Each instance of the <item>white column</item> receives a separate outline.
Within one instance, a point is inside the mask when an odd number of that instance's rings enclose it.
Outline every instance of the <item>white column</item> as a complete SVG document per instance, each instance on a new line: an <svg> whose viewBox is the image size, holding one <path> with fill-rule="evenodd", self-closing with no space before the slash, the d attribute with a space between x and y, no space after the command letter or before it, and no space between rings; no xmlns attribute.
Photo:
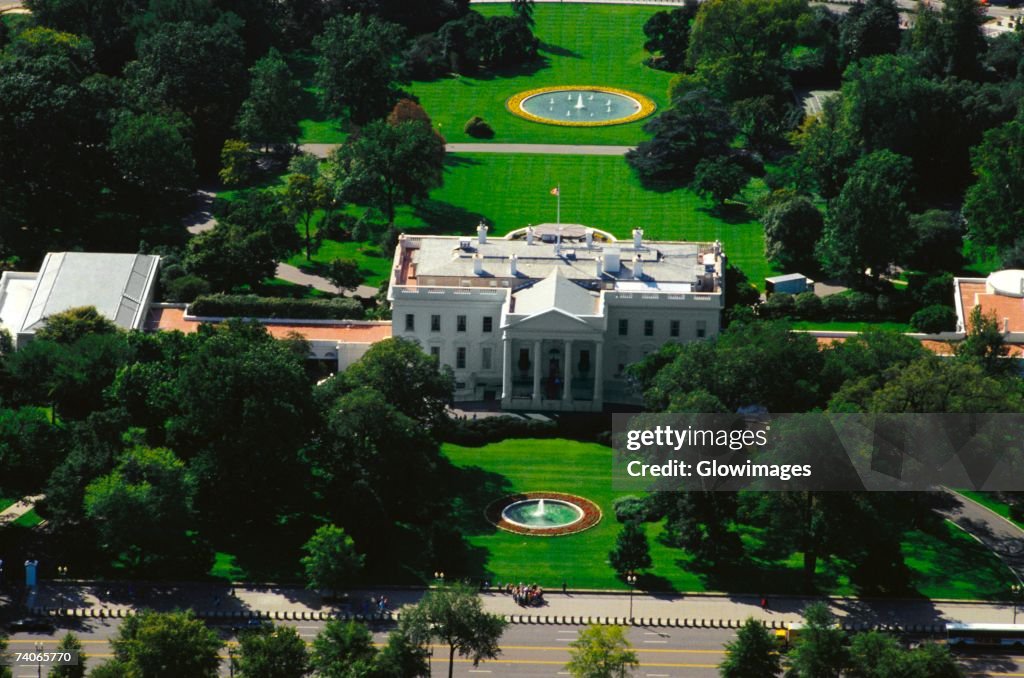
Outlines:
<svg viewBox="0 0 1024 678"><path fill-rule="evenodd" d="M595 407L599 408L603 406L603 342L599 341L595 343L595 372L593 396L593 400Z"/></svg>
<svg viewBox="0 0 1024 678"><path fill-rule="evenodd" d="M512 340L506 333L503 337L503 353L502 360L503 364L502 401L505 404L509 404L511 400L513 389L512 366Z"/></svg>
<svg viewBox="0 0 1024 678"><path fill-rule="evenodd" d="M563 390L562 401L572 401L572 347L573 341L567 338L564 342L564 353L565 357L564 362L565 363L564 370Z"/></svg>
<svg viewBox="0 0 1024 678"><path fill-rule="evenodd" d="M541 354L542 342L537 339L534 343L533 359L534 363L533 386L533 391L532 396L534 403L539 405L541 400Z"/></svg>

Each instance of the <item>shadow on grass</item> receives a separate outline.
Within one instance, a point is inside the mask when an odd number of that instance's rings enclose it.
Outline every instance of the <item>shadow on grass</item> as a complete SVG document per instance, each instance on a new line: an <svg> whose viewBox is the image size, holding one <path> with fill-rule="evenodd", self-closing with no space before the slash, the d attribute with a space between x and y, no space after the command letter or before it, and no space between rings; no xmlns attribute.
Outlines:
<svg viewBox="0 0 1024 678"><path fill-rule="evenodd" d="M437 234L456 234L470 231L484 219L484 215L446 202L434 200L428 200L417 203L414 207L414 215L425 223L423 232Z"/></svg>
<svg viewBox="0 0 1024 678"><path fill-rule="evenodd" d="M714 218L731 225L739 225L749 223L753 218L749 212L746 205L732 204L718 205L711 207L703 207L697 208L697 211L705 213Z"/></svg>
<svg viewBox="0 0 1024 678"><path fill-rule="evenodd" d="M466 155L454 153L449 153L445 155L444 164L445 172L450 172L452 168L455 168L481 165L483 162L476 158L470 157Z"/></svg>
<svg viewBox="0 0 1024 678"><path fill-rule="evenodd" d="M547 53L555 56L579 59L584 58L581 54L572 50L560 46L545 42L541 42L538 47L539 51Z"/></svg>
<svg viewBox="0 0 1024 678"><path fill-rule="evenodd" d="M535 60L525 64L482 70L466 77L474 80L485 81L489 81L499 79L509 79L524 76L530 76L550 66L550 60L543 56L539 56Z"/></svg>

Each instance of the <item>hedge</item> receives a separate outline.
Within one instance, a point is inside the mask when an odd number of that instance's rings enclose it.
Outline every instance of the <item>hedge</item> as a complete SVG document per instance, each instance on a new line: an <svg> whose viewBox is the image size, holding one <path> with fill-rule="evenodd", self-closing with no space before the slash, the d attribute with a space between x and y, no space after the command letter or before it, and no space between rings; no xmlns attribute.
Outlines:
<svg viewBox="0 0 1024 678"><path fill-rule="evenodd" d="M812 292L806 292L796 295L781 293L774 294L756 308L758 315L765 318L788 318L793 320L828 321L867 321L886 320L905 321L911 313L913 300L901 293L875 294L853 291L847 291L819 298Z"/></svg>
<svg viewBox="0 0 1024 678"><path fill-rule="evenodd" d="M337 320L362 319L364 315L363 305L357 300L351 298L311 299L297 299L265 297L254 295L218 295L201 295L189 307L189 312L194 316L217 317L284 318L290 319Z"/></svg>
<svg viewBox="0 0 1024 678"><path fill-rule="evenodd" d="M451 425L443 432L443 441L467 447L477 447L511 438L550 438L559 436L557 424L552 420L544 421L528 419L507 415L491 416L478 419L458 419L450 420Z"/></svg>

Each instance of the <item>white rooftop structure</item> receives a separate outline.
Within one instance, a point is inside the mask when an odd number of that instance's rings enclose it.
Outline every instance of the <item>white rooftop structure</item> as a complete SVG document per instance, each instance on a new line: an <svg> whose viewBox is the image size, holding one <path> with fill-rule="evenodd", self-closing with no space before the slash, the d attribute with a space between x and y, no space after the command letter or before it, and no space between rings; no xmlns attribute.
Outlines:
<svg viewBox="0 0 1024 678"><path fill-rule="evenodd" d="M690 341L715 336L720 328L725 260L720 243L644 240L642 229L633 229L632 239L619 241L611 234L581 225L544 224L517 230L501 238L487 236L488 228L481 223L473 236L401 236L395 253L389 291L393 307L393 336L414 340L441 363L452 367L456 381L456 401L500 400L504 409L537 409L571 411L601 411L605 402L632 402L624 368L669 341Z"/></svg>
<svg viewBox="0 0 1024 678"><path fill-rule="evenodd" d="M92 306L102 315L124 329L142 329L153 294L159 265L159 257L150 255L109 253L61 252L47 254L38 273L7 271L0 276L0 325L10 332L17 348L30 340L50 316L75 307Z"/></svg>

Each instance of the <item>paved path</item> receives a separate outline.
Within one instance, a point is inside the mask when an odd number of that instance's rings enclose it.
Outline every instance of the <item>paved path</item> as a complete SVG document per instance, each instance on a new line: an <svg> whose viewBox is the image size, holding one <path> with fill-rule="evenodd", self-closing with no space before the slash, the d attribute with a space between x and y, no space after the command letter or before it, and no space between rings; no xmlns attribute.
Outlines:
<svg viewBox="0 0 1024 678"><path fill-rule="evenodd" d="M450 153L490 153L523 154L576 155L591 155L620 156L635 147L629 146L583 145L534 144L514 143L448 143L445 150ZM300 149L304 152L310 153L320 158L325 158L339 144L301 144Z"/></svg>
<svg viewBox="0 0 1024 678"><path fill-rule="evenodd" d="M418 601L424 591L417 589L381 589L350 592L340 605L326 605L316 593L303 589L284 587L240 587L233 590L227 585L193 583L148 585L137 583L116 583L100 585L58 584L43 582L32 605L43 608L105 609L112 610L146 607L157 609L191 608L201 614L247 613L253 611L294 614L339 611L359 614L369 610L369 598L384 593L390 601L389 609L395 610ZM714 594L637 594L632 597L633 619L647 618L679 620L736 621L751 617L777 622L797 621L803 609L816 598L770 596L768 610L761 610L758 596ZM1010 604L975 601L933 601L917 599L884 600L847 598L827 599L838 616L856 624L936 625L951 621L1010 622L1014 613ZM492 592L481 593L485 609L503 615L629 617L630 602L628 593L570 592L548 591L544 607L524 608L516 605L508 594Z"/></svg>
<svg viewBox="0 0 1024 678"><path fill-rule="evenodd" d="M29 511L34 508L35 503L43 499L45 495L36 495L23 498L0 513L0 528L13 522Z"/></svg>
<svg viewBox="0 0 1024 678"><path fill-rule="evenodd" d="M952 491L945 490L950 503L948 507L939 509L940 513L977 539L981 543L998 555L1016 575L1020 579L1024 579L1024 531L1015 524L984 506Z"/></svg>
<svg viewBox="0 0 1024 678"><path fill-rule="evenodd" d="M216 222L212 212L213 203L216 197L215 191L204 189L199 189L193 194L194 210L183 218L183 223L187 229L192 234L197 234L212 229Z"/></svg>
<svg viewBox="0 0 1024 678"><path fill-rule="evenodd" d="M276 272L276 277L295 284L311 286L318 290L334 294L349 295L354 293L337 287L326 279L320 276L306 273L297 267L283 263L279 263ZM374 297L379 289L371 286L361 285L355 289L354 294L364 298Z"/></svg>

